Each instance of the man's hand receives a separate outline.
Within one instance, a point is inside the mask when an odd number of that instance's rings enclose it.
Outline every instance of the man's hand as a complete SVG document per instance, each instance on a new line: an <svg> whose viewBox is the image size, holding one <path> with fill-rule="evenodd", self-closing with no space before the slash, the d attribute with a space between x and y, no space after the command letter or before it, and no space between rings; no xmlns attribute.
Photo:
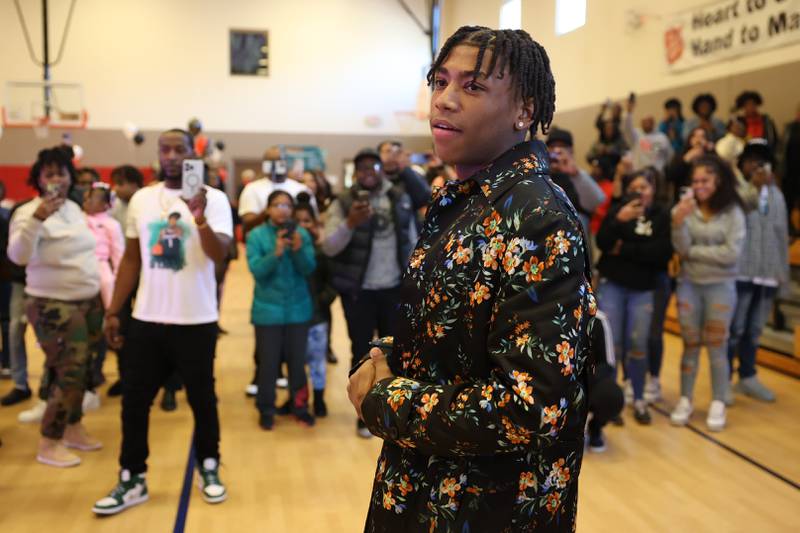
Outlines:
<svg viewBox="0 0 800 533"><path fill-rule="evenodd" d="M120 328L120 323L119 318L115 315L107 315L104 320L103 329L107 343L111 349L118 350L123 346L124 338L119 334Z"/></svg>
<svg viewBox="0 0 800 533"><path fill-rule="evenodd" d="M367 221L372 215L372 209L369 202L355 201L351 206L350 210L347 217L347 225L351 230Z"/></svg>
<svg viewBox="0 0 800 533"><path fill-rule="evenodd" d="M366 362L350 377L347 388L348 396L359 418L363 421L361 406L364 399L374 385L375 381L376 371L374 363L371 360Z"/></svg>
<svg viewBox="0 0 800 533"><path fill-rule="evenodd" d="M372 362L375 368L375 379L374 384L385 379L394 377L388 365L385 353L380 348L372 348L369 354Z"/></svg>
<svg viewBox="0 0 800 533"><path fill-rule="evenodd" d="M195 222L199 227L206 223L205 215L205 211L207 204L207 200L206 196L207 192L204 186L194 197L187 201L185 200L194 218Z"/></svg>

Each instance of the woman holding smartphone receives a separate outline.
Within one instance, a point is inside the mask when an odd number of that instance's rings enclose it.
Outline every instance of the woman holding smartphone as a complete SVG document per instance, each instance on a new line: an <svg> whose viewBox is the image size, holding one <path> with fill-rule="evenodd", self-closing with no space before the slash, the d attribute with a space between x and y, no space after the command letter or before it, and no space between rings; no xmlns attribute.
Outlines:
<svg viewBox="0 0 800 533"><path fill-rule="evenodd" d="M294 202L290 193L277 189L269 195L267 205L267 221L249 232L247 239L247 261L255 280L251 319L256 329L258 358L258 390L256 401L260 414L260 426L266 431L274 427L276 384L282 353L286 355L289 373L289 389L291 396L291 411L300 423L314 425L314 419L308 411L309 395L305 367L309 323L312 317L313 306L307 279L315 270L315 250L311 237L305 229L297 226L293 219Z"/></svg>
<svg viewBox="0 0 800 533"><path fill-rule="evenodd" d="M726 398L729 394L729 367L727 354L729 330L736 305L736 281L739 262L746 234L745 217L736 188L736 179L730 166L717 156L712 154L697 158L692 164L691 177L691 188L684 192L680 201L672 210L672 243L681 260L681 271L677 287L678 313L684 347L681 365L681 397L670 418L673 425L686 425L693 412L693 394L701 345L707 348L711 366L712 398L706 422L711 431L721 431L726 423Z"/></svg>
<svg viewBox="0 0 800 533"><path fill-rule="evenodd" d="M95 241L80 206L67 198L75 179L71 148L57 147L40 151L30 172L28 184L38 191L39 196L16 211L11 222L8 249L8 256L15 264L26 265L26 313L46 357L44 381L48 398L41 424L41 435L37 456L38 462L57 467L67 467L79 465L82 459L66 448L88 451L101 449L101 443L89 435L82 423L82 400L90 378L90 345L99 341L102 333L103 309L100 299L100 278L95 255Z"/></svg>
<svg viewBox="0 0 800 533"><path fill-rule="evenodd" d="M639 424L650 424L651 420L644 397L645 381L647 369L647 347L653 309L653 293L661 273L665 271L672 252L670 240L670 218L668 210L654 202L659 173L651 166L640 171L626 175L621 182L626 195L614 203L597 233L597 245L603 253L597 267L601 277L598 298L600 309L606 313L612 329L616 353L623 364L632 390L634 417Z"/></svg>
<svg viewBox="0 0 800 533"><path fill-rule="evenodd" d="M483 27L462 27L446 41L427 78L433 89L430 121L436 152L446 164L455 164L459 179L448 182L432 199L419 240L403 277L397 327L390 354L374 347L368 360L350 377L350 400L370 431L384 441L375 476L365 532L433 532L574 531L577 506L577 486L583 452L587 404L589 340L587 329L596 307L590 284L586 246L577 213L564 194L548 177L548 152L542 141L528 141L541 129L546 133L554 113L555 85L546 51L523 30L494 30Z"/></svg>

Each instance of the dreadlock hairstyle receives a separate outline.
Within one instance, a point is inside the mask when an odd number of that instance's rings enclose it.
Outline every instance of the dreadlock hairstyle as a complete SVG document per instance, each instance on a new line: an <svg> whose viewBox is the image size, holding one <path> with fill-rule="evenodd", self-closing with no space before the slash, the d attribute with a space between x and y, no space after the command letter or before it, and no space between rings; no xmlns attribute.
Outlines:
<svg viewBox="0 0 800 533"><path fill-rule="evenodd" d="M544 48L539 44L524 30L495 30L481 26L462 26L444 44L436 60L427 74L428 86L432 84L436 73L441 67L454 47L461 44L476 46L478 50L477 59L473 74L476 79L480 74L482 64L487 48L493 52L486 71L489 76L496 71L499 79L503 79L507 67L512 79L516 95L524 100L534 98L534 112L530 129L531 134L535 135L540 127L543 134L548 132L555 109L555 81L551 71L549 58Z"/></svg>

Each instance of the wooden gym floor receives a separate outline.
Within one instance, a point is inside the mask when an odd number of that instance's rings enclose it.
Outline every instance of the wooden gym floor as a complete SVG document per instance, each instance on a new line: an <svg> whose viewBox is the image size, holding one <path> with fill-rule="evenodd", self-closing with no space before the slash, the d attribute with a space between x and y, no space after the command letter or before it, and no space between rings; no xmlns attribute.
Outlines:
<svg viewBox="0 0 800 533"><path fill-rule="evenodd" d="M179 410L169 414L153 408L150 427L149 502L117 516L99 519L90 512L93 503L115 485L120 436L119 399L108 399L102 387L102 408L86 416L85 425L106 444L100 452L82 453L83 465L63 471L34 462L39 426L18 424L16 415L34 403L0 409L0 531L6 533L42 532L162 532L182 526L189 532L266 531L277 533L319 531L348 533L362 531L380 440L362 440L355 436L355 419L345 393L349 344L340 308L336 308L333 343L342 363L329 367L328 403L331 414L309 430L287 419L279 419L273 432L260 431L253 402L244 396L244 388L251 378L253 342L249 318L252 283L243 261L233 262L224 297L222 324L230 333L220 338L217 360L217 384L222 432L222 475L230 494L228 501L218 506L205 505L193 484L186 513L179 512L192 428L191 414L182 392L178 394ZM668 334L662 382L666 393L651 427L638 427L626 411L626 426L607 428L608 451L602 454L587 453L582 471L578 528L582 532L800 532L800 381L760 368L760 378L778 394L777 404L765 405L740 396L728 415L729 428L708 438L704 422L710 387L706 359L698 381L693 429L670 427L666 414L677 399L680 340ZM38 385L42 356L29 332L31 386ZM110 383L114 379L116 362L111 354L105 371ZM6 393L11 383L1 382L0 394Z"/></svg>

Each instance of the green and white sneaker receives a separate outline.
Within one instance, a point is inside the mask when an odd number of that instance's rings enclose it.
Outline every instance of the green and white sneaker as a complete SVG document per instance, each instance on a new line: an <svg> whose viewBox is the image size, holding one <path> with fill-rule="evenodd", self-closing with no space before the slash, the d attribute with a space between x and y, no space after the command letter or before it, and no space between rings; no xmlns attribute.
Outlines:
<svg viewBox="0 0 800 533"><path fill-rule="evenodd" d="M199 476L198 485L202 492L203 499L208 503L214 504L224 502L227 498L227 492L219 477L219 465L216 459L212 458L206 458L198 468L198 472Z"/></svg>
<svg viewBox="0 0 800 533"><path fill-rule="evenodd" d="M122 470L119 477L119 481L116 487L107 496L96 502L93 508L94 513L100 515L111 515L119 513L128 508L138 504L146 502L149 498L144 474L137 474L133 475L127 470Z"/></svg>

